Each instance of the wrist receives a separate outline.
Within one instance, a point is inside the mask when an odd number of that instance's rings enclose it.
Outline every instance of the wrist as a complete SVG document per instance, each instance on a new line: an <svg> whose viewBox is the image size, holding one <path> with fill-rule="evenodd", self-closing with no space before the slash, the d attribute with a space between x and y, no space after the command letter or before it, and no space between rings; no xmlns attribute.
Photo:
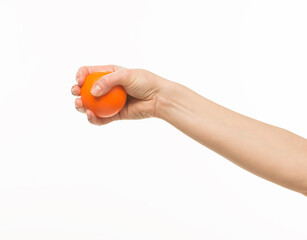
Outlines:
<svg viewBox="0 0 307 240"><path fill-rule="evenodd" d="M196 120L202 121L203 117L207 115L208 106L210 105L210 101L209 101L187 87L178 83L166 80L161 82L161 86L159 89L156 100L156 113L155 117L162 119L168 122L173 125L181 123L185 121Z"/></svg>
<svg viewBox="0 0 307 240"><path fill-rule="evenodd" d="M179 84L166 79L162 79L164 80L160 82L160 85L159 90L156 97L156 113L155 117L159 118L163 120L168 121L172 113L178 106L178 105L177 101L180 95L180 90L183 86Z"/></svg>

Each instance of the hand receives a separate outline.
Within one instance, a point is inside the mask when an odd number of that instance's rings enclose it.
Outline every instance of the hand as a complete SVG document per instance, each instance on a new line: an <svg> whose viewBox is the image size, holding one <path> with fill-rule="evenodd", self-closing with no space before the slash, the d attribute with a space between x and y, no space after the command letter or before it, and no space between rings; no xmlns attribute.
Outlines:
<svg viewBox="0 0 307 240"><path fill-rule="evenodd" d="M128 69L114 65L105 65L103 66L84 66L79 69L76 75L77 84L72 87L71 91L73 95L80 96L81 88L85 81L87 75L93 72L112 72L104 76L97 81L92 87L91 92L94 96L100 96L106 94L114 86L121 85L128 94L126 103L123 109L118 113L112 117L104 118L97 117L92 111L84 108L81 98L76 98L75 102L75 106L78 111L86 114L90 123L97 125L101 125L109 123L115 120L128 119L139 119L151 117L157 117L157 99L161 88L162 82L168 81L146 70L140 69Z"/></svg>

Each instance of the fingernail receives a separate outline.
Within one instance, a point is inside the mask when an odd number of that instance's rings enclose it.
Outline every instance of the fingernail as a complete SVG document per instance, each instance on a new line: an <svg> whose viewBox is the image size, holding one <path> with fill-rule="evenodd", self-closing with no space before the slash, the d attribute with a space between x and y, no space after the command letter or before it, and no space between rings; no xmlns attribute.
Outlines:
<svg viewBox="0 0 307 240"><path fill-rule="evenodd" d="M92 89L91 91L92 95L97 95L102 89L100 85L96 84Z"/></svg>
<svg viewBox="0 0 307 240"><path fill-rule="evenodd" d="M88 121L89 120L91 119L91 116L87 114Z"/></svg>
<svg viewBox="0 0 307 240"><path fill-rule="evenodd" d="M79 78L80 77L76 76L76 81L78 85L79 79Z"/></svg>
<svg viewBox="0 0 307 240"><path fill-rule="evenodd" d="M77 95L76 94L74 90L74 88L72 88L71 91L73 95Z"/></svg>

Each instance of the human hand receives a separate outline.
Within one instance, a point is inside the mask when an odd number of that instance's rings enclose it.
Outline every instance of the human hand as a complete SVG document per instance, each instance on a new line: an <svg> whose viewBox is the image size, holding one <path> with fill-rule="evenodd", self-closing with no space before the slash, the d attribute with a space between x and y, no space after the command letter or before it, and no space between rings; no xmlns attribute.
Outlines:
<svg viewBox="0 0 307 240"><path fill-rule="evenodd" d="M129 119L139 119L158 116L157 101L162 86L167 80L146 70L140 69L128 69L114 65L104 65L102 66L84 66L79 69L76 75L77 84L72 87L71 91L73 95L80 96L81 88L85 81L87 75L94 72L112 72L104 76L97 81L92 87L91 92L94 96L100 96L106 94L114 86L121 85L128 94L126 103L123 109L118 113L112 117L104 118L97 117L92 111L84 108L81 98L75 98L75 106L78 111L86 114L90 123L97 125L103 125L116 120Z"/></svg>

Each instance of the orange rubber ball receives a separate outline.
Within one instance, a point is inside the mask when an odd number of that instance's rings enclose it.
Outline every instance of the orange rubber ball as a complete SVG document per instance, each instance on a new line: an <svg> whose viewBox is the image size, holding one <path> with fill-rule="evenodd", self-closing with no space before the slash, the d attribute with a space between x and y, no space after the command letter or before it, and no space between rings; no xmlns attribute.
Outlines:
<svg viewBox="0 0 307 240"><path fill-rule="evenodd" d="M120 111L124 106L127 98L127 94L121 86L114 86L109 92L102 96L98 97L93 96L90 91L95 82L105 75L111 72L95 72L88 75L81 89L81 99L85 108L92 111L96 116L105 118L110 117L114 115Z"/></svg>

